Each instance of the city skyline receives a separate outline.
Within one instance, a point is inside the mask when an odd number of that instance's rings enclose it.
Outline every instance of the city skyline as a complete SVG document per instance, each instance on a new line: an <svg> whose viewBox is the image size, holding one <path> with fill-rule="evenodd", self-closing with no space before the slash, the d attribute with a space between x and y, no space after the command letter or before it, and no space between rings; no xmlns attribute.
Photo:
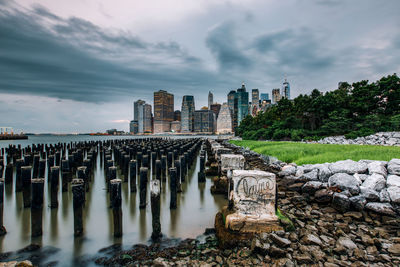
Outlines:
<svg viewBox="0 0 400 267"><path fill-rule="evenodd" d="M177 101L185 95L194 95L197 107L208 106L207 92L212 91L214 102L223 103L227 93L245 81L249 94L253 88L258 88L260 93L268 93L272 100L272 88L281 89L286 74L290 85L290 98L309 93L315 88L324 91L336 89L339 82L374 81L383 76L400 72L400 18L397 13L400 8L400 2L396 0L383 1L361 0L352 1L334 0L317 0L263 1L259 0L195 1L183 1L171 0L146 2L121 0L115 3L99 0L78 1L22 0L0 0L0 112L3 116L0 125L13 127L16 131L68 133L81 132L96 132L114 128L126 131L133 116L132 101L141 99L154 106L151 91L165 90L175 95ZM180 104L175 101L174 110L179 109Z"/></svg>

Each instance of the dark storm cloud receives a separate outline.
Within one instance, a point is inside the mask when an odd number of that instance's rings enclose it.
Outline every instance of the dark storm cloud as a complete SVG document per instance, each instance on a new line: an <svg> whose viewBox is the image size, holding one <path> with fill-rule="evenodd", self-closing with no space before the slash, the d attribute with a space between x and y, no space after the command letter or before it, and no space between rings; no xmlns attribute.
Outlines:
<svg viewBox="0 0 400 267"><path fill-rule="evenodd" d="M326 49L321 48L324 46L322 41L317 39L316 35L307 29L302 29L298 31L290 30L279 31L281 32L265 34L255 39L254 46L258 52L266 56L277 59L277 64L284 66L289 66L293 69L314 71L329 67L334 64L334 56Z"/></svg>
<svg viewBox="0 0 400 267"><path fill-rule="evenodd" d="M235 24L231 22L226 22L217 26L209 32L206 41L208 47L216 58L220 66L221 70L228 70L237 68L241 69L243 68L247 68L251 66L251 60L245 55L243 51L238 45L238 41L234 34Z"/></svg>
<svg viewBox="0 0 400 267"><path fill-rule="evenodd" d="M62 19L39 6L35 6L32 13L24 12L13 9L0 9L0 92L6 92L36 94L75 100L92 102L107 101L134 94L147 93L149 89L153 90L185 84L185 89L198 84L192 81L211 81L214 75L201 70L197 65L201 62L196 58L186 54L177 43L147 43L127 33L108 33L89 22L76 18ZM175 67L173 71L167 64L185 64L185 68ZM43 23L41 19L50 19L51 23ZM157 57L164 60L157 62ZM179 91L184 88L175 88Z"/></svg>

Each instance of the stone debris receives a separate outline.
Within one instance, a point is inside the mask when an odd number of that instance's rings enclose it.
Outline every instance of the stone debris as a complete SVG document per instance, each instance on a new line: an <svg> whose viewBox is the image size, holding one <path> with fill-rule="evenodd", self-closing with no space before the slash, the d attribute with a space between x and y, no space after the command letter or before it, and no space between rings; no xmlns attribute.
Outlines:
<svg viewBox="0 0 400 267"><path fill-rule="evenodd" d="M364 137L359 137L355 139L347 139L343 136L337 136L327 137L315 142L309 142L309 143L332 144L347 144L368 145L372 145L395 146L400 146L400 132L380 132Z"/></svg>

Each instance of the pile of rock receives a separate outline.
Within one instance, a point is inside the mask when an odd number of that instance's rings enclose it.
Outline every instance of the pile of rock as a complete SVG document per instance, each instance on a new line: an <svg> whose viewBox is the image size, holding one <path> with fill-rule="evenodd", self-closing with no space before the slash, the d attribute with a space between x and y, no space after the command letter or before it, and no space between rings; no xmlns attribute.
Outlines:
<svg viewBox="0 0 400 267"><path fill-rule="evenodd" d="M332 144L349 144L368 145L372 145L395 146L400 146L400 132L380 132L375 134L364 137L359 137L355 139L346 139L345 136L337 136L327 137L320 140L316 142L311 142L309 143Z"/></svg>
<svg viewBox="0 0 400 267"><path fill-rule="evenodd" d="M372 210L378 213L389 215L395 215L400 212L400 159L393 159L388 162L383 161L361 160L357 162L350 160L339 161L334 163L314 164L309 164L301 166L290 164L283 166L278 175L284 179L288 185L289 189L302 192L314 197L316 202L331 202L335 208L344 212L351 209L360 211L364 209Z"/></svg>

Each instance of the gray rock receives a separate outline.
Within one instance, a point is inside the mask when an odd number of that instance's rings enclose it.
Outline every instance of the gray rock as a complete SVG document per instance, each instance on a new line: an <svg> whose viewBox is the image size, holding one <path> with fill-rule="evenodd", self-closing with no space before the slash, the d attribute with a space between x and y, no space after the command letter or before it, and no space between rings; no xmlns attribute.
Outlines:
<svg viewBox="0 0 400 267"><path fill-rule="evenodd" d="M367 209L375 212L381 214L395 216L396 214L394 210L392 205L388 203L370 202L371 203L367 203L365 207Z"/></svg>
<svg viewBox="0 0 400 267"><path fill-rule="evenodd" d="M361 174L355 173L357 174L352 175L357 178L360 182L361 180L360 184L361 186L362 182L363 182L370 176L366 174Z"/></svg>
<svg viewBox="0 0 400 267"><path fill-rule="evenodd" d="M388 162L388 166L387 169L389 174L398 175L400 175L400 159L392 159L392 160Z"/></svg>
<svg viewBox="0 0 400 267"><path fill-rule="evenodd" d="M328 186L331 187L337 187L342 190L349 190L351 194L355 195L359 193L360 189L359 190L359 185L357 179L350 175L345 173L336 173L329 178L328 182Z"/></svg>
<svg viewBox="0 0 400 267"><path fill-rule="evenodd" d="M301 242L307 245L315 245L322 246L323 243L322 242L320 238L315 235L311 234L307 234L302 238Z"/></svg>
<svg viewBox="0 0 400 267"><path fill-rule="evenodd" d="M314 169L311 171L303 174L300 178L306 181L317 181L318 179L318 169Z"/></svg>
<svg viewBox="0 0 400 267"><path fill-rule="evenodd" d="M285 238L280 237L277 235L273 233L268 237L274 242L274 243L280 247L287 247L291 245L291 241Z"/></svg>
<svg viewBox="0 0 400 267"><path fill-rule="evenodd" d="M344 161L340 161L330 164L329 169L330 169L332 173L345 173L349 174L360 173L364 173L367 171L368 167L367 163L361 162L356 162L352 160L342 160Z"/></svg>
<svg viewBox="0 0 400 267"><path fill-rule="evenodd" d="M359 195L357 196L356 196L349 198L351 205L352 208L356 210L361 211L364 209L365 205L367 202L364 196Z"/></svg>
<svg viewBox="0 0 400 267"><path fill-rule="evenodd" d="M329 164L320 164L320 166L318 166L319 174L318 172L319 180L323 182L327 182L329 178L333 174L329 168Z"/></svg>
<svg viewBox="0 0 400 267"><path fill-rule="evenodd" d="M333 192L326 189L322 189L315 192L314 198L315 197L316 202L323 203L327 203L331 202L332 198Z"/></svg>
<svg viewBox="0 0 400 267"><path fill-rule="evenodd" d="M375 161L368 164L368 170L369 174L371 174L376 173L381 175L385 177L387 176L387 171L385 167L387 163L379 161Z"/></svg>
<svg viewBox="0 0 400 267"><path fill-rule="evenodd" d="M400 176L394 175L389 175L387 178L387 179L386 183L388 187L393 186L395 186L400 187Z"/></svg>
<svg viewBox="0 0 400 267"><path fill-rule="evenodd" d="M303 193L307 193L311 195L312 195L317 191L323 187L323 183L318 181L310 181L306 183L302 186L302 191Z"/></svg>
<svg viewBox="0 0 400 267"><path fill-rule="evenodd" d="M387 191L390 197L392 203L400 204L400 187L395 186L391 186L387 188Z"/></svg>
<svg viewBox="0 0 400 267"><path fill-rule="evenodd" d="M350 206L350 201L348 197L348 196L345 195L340 193L335 193L333 194L332 203L333 207L338 210L342 212L345 212L349 210Z"/></svg>
<svg viewBox="0 0 400 267"><path fill-rule="evenodd" d="M298 166L296 172L295 176L299 176L298 177L303 175L304 173L304 167L302 166Z"/></svg>
<svg viewBox="0 0 400 267"><path fill-rule="evenodd" d="M386 185L386 181L384 177L382 175L374 173L365 180L362 185L363 187L368 188L375 191L380 192Z"/></svg>
<svg viewBox="0 0 400 267"><path fill-rule="evenodd" d="M251 245L251 250L258 254L263 255L263 256L267 255L270 248L270 244L269 243L265 243L261 241L257 238L254 238Z"/></svg>
<svg viewBox="0 0 400 267"><path fill-rule="evenodd" d="M383 188L385 189L381 190L379 194L380 202L389 202L391 201L388 191L387 193L387 188Z"/></svg>
<svg viewBox="0 0 400 267"><path fill-rule="evenodd" d="M349 237L345 237L343 236L338 239L336 244L343 247L348 249L349 250L353 250L357 248L357 246Z"/></svg>
<svg viewBox="0 0 400 267"><path fill-rule="evenodd" d="M374 201L379 201L380 197L379 198L379 193L377 191L361 186L360 189L360 195L361 195L367 199L369 201L376 202Z"/></svg>
<svg viewBox="0 0 400 267"><path fill-rule="evenodd" d="M285 165L287 166L282 167L282 169L278 174L279 176L283 176L294 175L296 174L296 167L289 165Z"/></svg>

